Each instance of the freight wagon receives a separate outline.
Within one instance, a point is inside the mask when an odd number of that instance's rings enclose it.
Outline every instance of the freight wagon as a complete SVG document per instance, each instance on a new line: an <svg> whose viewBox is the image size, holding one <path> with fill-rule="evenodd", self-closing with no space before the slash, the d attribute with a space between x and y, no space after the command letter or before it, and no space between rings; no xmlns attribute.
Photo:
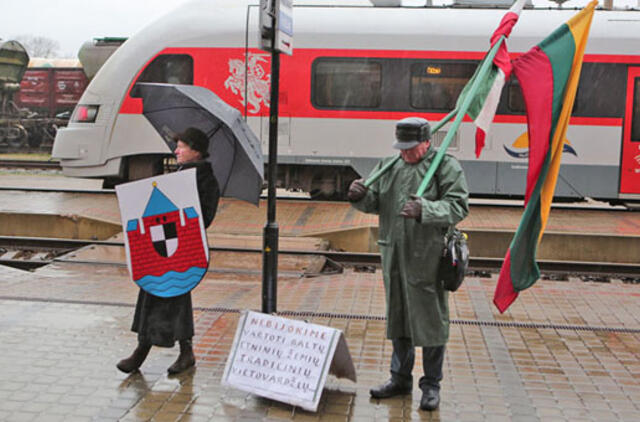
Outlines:
<svg viewBox="0 0 640 422"><path fill-rule="evenodd" d="M85 70L91 70L89 76L94 75L107 58L124 40L120 38L102 38L89 41L82 46L79 55L84 62L74 59L66 59L30 58L22 46L17 41L9 41L0 45L0 77L2 105L0 124L0 151L50 151L58 128L66 125L72 112L90 81Z"/></svg>

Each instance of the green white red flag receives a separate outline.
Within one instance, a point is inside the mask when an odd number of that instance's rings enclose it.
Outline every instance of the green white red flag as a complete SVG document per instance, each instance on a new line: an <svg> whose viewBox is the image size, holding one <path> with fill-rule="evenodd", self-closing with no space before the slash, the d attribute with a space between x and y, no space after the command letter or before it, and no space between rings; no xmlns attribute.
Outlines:
<svg viewBox="0 0 640 422"><path fill-rule="evenodd" d="M493 60L492 68L483 80L468 109L467 113L477 127L475 136L476 144L475 149L476 157L479 157L484 146L486 137L495 115L505 81L509 79L512 69L511 62L505 42L502 42ZM508 37L517 21L526 0L517 0L503 17L498 27L490 38L490 42L492 47L499 41L502 36ZM481 66L479 65L475 73L460 95L458 101L462 101L474 81Z"/></svg>
<svg viewBox="0 0 640 422"><path fill-rule="evenodd" d="M594 0L531 50L513 61L513 70L520 83L527 111L529 146L529 161L524 213L505 257L494 295L494 303L500 312L504 312L515 300L519 292L531 286L539 279L540 273L535 259L538 246L547 223L557 180L566 132L574 102L581 70L585 48L593 15L598 0Z"/></svg>

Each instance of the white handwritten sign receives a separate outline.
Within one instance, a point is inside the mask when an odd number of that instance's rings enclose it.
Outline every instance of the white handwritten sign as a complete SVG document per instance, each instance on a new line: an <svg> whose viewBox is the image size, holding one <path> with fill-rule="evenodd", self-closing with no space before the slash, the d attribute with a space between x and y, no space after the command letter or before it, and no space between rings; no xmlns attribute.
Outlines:
<svg viewBox="0 0 640 422"><path fill-rule="evenodd" d="M316 411L328 372L330 368L339 376L345 376L355 381L355 370L341 331L328 327L245 310L240 318L233 345L228 358L221 384L230 386L265 397L299 406L307 410ZM333 360L337 348L341 357L337 361L339 368Z"/></svg>

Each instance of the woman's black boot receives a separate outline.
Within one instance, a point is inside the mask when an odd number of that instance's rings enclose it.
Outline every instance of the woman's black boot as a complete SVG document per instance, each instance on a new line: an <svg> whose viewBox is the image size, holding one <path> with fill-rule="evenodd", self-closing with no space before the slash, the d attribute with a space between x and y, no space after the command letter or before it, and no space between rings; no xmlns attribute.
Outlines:
<svg viewBox="0 0 640 422"><path fill-rule="evenodd" d="M117 367L121 372L130 373L138 369L142 364L146 358L152 345L148 344L138 343L137 347L134 351L131 356L118 362Z"/></svg>
<svg viewBox="0 0 640 422"><path fill-rule="evenodd" d="M192 343L191 338L187 340L180 340L180 353L177 359L168 369L168 374L177 374L182 372L190 368L195 365L195 357L193 353Z"/></svg>

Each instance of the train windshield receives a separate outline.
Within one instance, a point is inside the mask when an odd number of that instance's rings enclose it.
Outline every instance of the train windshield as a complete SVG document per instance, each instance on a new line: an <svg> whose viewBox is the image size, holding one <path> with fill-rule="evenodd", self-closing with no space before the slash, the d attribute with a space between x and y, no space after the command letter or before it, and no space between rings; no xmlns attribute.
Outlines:
<svg viewBox="0 0 640 422"><path fill-rule="evenodd" d="M185 54L165 54L157 57L147 66L136 82L150 82L161 83L184 84L193 85L193 58Z"/></svg>

